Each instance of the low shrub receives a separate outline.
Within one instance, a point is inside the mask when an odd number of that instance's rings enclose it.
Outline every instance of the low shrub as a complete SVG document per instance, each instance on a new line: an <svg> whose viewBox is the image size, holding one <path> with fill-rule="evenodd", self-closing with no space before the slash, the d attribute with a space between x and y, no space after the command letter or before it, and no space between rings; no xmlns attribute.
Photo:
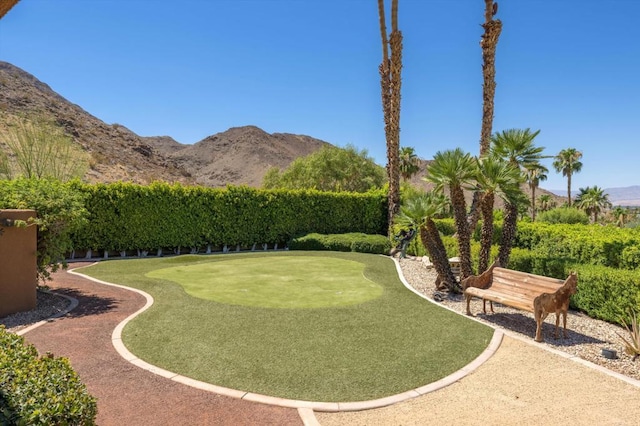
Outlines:
<svg viewBox="0 0 640 426"><path fill-rule="evenodd" d="M50 353L40 357L33 345L25 345L24 338L8 332L0 326L0 388L0 424L57 425L94 425L97 412L96 399L89 394L66 358L53 357Z"/></svg>
<svg viewBox="0 0 640 426"><path fill-rule="evenodd" d="M314 233L295 238L288 245L291 250L321 250L368 253L379 254L387 254L391 248L391 243L387 237L382 235L373 235L361 233L331 234L323 234Z"/></svg>
<svg viewBox="0 0 640 426"><path fill-rule="evenodd" d="M589 224L589 217L584 211L571 207L559 207L540 213L537 217L537 221L545 223L560 224L558 223L571 224Z"/></svg>

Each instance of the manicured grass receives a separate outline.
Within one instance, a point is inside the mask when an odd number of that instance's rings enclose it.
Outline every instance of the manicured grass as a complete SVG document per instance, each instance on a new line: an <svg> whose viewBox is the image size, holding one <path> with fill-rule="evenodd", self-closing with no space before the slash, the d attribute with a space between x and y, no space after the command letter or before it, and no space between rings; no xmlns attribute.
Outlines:
<svg viewBox="0 0 640 426"><path fill-rule="evenodd" d="M146 273L147 277L170 280L181 285L189 295L222 303L259 307L282 308L316 308L359 304L378 297L383 293L384 288L363 276L364 264L354 261L329 257L281 256L276 259L272 257L254 257L249 261L245 258L235 258L223 261L200 263L159 269Z"/></svg>
<svg viewBox="0 0 640 426"><path fill-rule="evenodd" d="M154 297L156 304L124 328L123 341L133 353L150 363L195 379L231 388L287 398L320 401L350 401L374 399L398 393L430 383L448 375L470 362L484 350L492 337L492 329L432 304L409 291L400 282L392 260L381 256L356 253L316 252L280 252L107 261L80 271L94 277L144 290ZM338 260L337 265L358 263L361 276L345 278L344 288L354 287L352 280L360 280L362 275L384 291L363 303L321 308L300 309L301 301L297 301L295 309L258 306L248 306L244 303L227 303L192 296L176 281L151 277L165 268L218 267L229 268L236 274L244 274L244 267L257 271L255 264L291 262L275 280L298 276L324 262ZM252 289L257 287L259 279L249 274L245 279ZM268 291L264 296L272 299L286 295ZM214 279L211 285L226 285L227 272L222 284ZM333 273L320 267L316 274ZM322 299L333 300L334 296L320 295ZM242 295L231 292L236 302ZM209 293L203 289L195 292L200 295Z"/></svg>

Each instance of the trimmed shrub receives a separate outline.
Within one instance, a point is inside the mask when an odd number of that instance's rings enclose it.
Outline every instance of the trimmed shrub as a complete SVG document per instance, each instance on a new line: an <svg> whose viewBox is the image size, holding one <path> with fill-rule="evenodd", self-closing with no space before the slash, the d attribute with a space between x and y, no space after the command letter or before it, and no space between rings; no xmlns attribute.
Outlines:
<svg viewBox="0 0 640 426"><path fill-rule="evenodd" d="M96 400L88 392L66 358L56 358L49 354L39 357L34 345L25 345L24 338L8 332L0 325L0 386L0 424L57 425L94 425L97 412Z"/></svg>
<svg viewBox="0 0 640 426"><path fill-rule="evenodd" d="M362 233L332 234L327 235L325 234L312 233L301 237L295 238L289 243L289 248L293 250L320 250L351 252L371 253L376 254L387 254L391 248L391 244L388 238L383 235L370 235Z"/></svg>
<svg viewBox="0 0 640 426"><path fill-rule="evenodd" d="M589 217L584 211L571 207L560 207L540 213L537 217L537 222L556 224L583 224L585 225L589 223Z"/></svg>
<svg viewBox="0 0 640 426"><path fill-rule="evenodd" d="M576 265L569 265L566 272L567 277L570 269L578 272L578 291L572 298L572 307L583 311L591 317L601 319L613 323L620 323L620 319L624 317L629 309L640 311L640 274L636 271L621 270L597 265Z"/></svg>

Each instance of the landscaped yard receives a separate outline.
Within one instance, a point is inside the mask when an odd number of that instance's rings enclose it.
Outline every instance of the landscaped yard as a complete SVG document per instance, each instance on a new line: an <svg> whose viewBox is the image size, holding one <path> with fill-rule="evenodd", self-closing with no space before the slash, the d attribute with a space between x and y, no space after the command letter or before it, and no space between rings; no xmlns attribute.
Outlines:
<svg viewBox="0 0 640 426"><path fill-rule="evenodd" d="M79 271L106 281L138 288L149 293L156 299L154 305L126 326L123 333L124 344L135 354L151 364L199 380L235 389L294 399L321 401L350 401L374 399L398 393L433 382L459 369L477 357L488 345L493 333L491 328L436 306L406 289L399 280L393 260L382 256L354 253L320 252L270 252L205 256L188 256L106 261Z"/></svg>

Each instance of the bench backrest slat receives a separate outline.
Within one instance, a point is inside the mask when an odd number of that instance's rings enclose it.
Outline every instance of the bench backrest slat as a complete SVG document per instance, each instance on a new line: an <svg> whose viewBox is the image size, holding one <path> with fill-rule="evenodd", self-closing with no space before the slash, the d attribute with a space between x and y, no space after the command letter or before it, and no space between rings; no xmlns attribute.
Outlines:
<svg viewBox="0 0 640 426"><path fill-rule="evenodd" d="M547 283L550 285L561 285L565 282L562 280L536 275L523 272L506 269L497 267L493 271L494 280L496 276L497 277L503 277L508 280L512 281L527 282L533 282L541 284Z"/></svg>

